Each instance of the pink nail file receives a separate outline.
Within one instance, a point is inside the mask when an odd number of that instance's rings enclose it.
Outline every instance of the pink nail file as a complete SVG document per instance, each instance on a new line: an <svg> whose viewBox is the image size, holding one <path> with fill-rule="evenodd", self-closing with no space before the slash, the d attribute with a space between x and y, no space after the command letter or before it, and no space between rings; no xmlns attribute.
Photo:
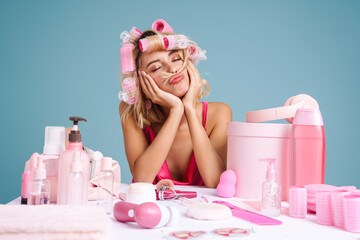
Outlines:
<svg viewBox="0 0 360 240"><path fill-rule="evenodd" d="M272 218L253 212L243 209L240 208L229 203L225 201L213 201L213 203L221 204L226 206L230 208L233 216L237 217L250 222L260 225L280 225L283 223L280 221Z"/></svg>

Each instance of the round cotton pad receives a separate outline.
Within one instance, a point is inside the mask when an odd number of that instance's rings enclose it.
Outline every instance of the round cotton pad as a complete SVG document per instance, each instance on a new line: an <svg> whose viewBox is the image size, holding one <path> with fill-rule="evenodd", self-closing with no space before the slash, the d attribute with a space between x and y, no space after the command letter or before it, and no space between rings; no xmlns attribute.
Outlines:
<svg viewBox="0 0 360 240"><path fill-rule="evenodd" d="M220 204L212 203L197 203L192 205L187 209L186 216L196 219L203 220L222 220L226 219L231 218L232 214L230 209L226 206Z"/></svg>

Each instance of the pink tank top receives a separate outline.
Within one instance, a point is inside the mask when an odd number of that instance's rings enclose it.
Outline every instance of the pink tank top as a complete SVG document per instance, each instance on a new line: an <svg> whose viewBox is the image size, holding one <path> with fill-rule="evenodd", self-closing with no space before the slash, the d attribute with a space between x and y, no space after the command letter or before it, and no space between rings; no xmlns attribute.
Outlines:
<svg viewBox="0 0 360 240"><path fill-rule="evenodd" d="M154 180L153 184L157 184L160 180L164 179L168 179L172 180L175 185L189 185L204 186L204 183L198 170L194 153L193 153L190 160L188 165L184 176L182 181L177 181L172 179L170 171L167 164L166 159L164 162L162 166ZM147 126L145 130L144 131L147 141L149 145L154 140L156 136L155 133L151 127L152 126ZM203 102L202 121L204 129L206 129L207 112L208 102Z"/></svg>

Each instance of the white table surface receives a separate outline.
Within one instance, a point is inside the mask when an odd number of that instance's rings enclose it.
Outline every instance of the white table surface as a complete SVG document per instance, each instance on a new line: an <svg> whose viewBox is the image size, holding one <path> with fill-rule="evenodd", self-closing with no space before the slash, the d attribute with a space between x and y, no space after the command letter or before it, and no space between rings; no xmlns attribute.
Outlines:
<svg viewBox="0 0 360 240"><path fill-rule="evenodd" d="M105 240L133 239L144 239L148 240L155 239L166 239L166 235L171 232L188 230L193 231L201 231L210 232L215 229L219 228L238 227L242 228L253 229L255 232L242 239L306 239L346 240L344 239L360 240L360 234L350 233L342 229L337 228L333 226L325 226L317 224L315 215L310 214L304 219L296 219L283 214L276 219L282 221L282 225L274 226L260 226L235 217L227 220L217 221L205 221L192 219L185 216L186 208L180 202L172 200L158 201L158 203L168 206L174 206L178 208L180 213L179 223L173 227L165 227L154 229L145 229L134 223L123 223L116 221L112 215L112 227ZM222 198L218 197L216 190L207 188L190 186L176 186L175 190L192 191L196 191L199 197L203 195L211 202L215 200L223 200L241 207L246 207L239 198ZM202 239L240 239L238 238L219 237L208 234ZM129 184L121 184L120 191L127 192ZM8 204L20 204L20 198L18 198ZM95 202L89 202L90 205Z"/></svg>

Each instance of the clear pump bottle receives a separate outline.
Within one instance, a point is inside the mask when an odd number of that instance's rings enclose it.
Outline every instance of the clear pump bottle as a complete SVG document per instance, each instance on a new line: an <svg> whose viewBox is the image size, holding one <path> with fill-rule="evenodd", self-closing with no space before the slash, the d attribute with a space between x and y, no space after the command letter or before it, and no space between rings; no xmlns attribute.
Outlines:
<svg viewBox="0 0 360 240"><path fill-rule="evenodd" d="M28 205L37 205L50 204L50 183L46 178L46 172L44 162L42 157L38 157L37 160L36 166L33 172L33 178L31 182L30 183L29 188Z"/></svg>
<svg viewBox="0 0 360 240"><path fill-rule="evenodd" d="M98 176L98 196L97 201L98 205L103 206L107 214L111 214L112 211L113 195L114 175L111 169L112 167L112 158L108 157L103 157L101 161L101 170Z"/></svg>
<svg viewBox="0 0 360 240"><path fill-rule="evenodd" d="M68 176L68 185L67 200L67 204L70 205L82 205L84 201L83 196L84 176L82 172L81 157L81 152L78 150L74 150L73 153L73 158L70 167L70 172Z"/></svg>
<svg viewBox="0 0 360 240"><path fill-rule="evenodd" d="M267 169L266 180L262 185L262 206L261 213L268 216L273 217L274 217L280 216L281 206L281 187L276 178L275 160L277 159L273 158L265 158L263 159L259 159L259 161L269 162L267 163L269 164Z"/></svg>

